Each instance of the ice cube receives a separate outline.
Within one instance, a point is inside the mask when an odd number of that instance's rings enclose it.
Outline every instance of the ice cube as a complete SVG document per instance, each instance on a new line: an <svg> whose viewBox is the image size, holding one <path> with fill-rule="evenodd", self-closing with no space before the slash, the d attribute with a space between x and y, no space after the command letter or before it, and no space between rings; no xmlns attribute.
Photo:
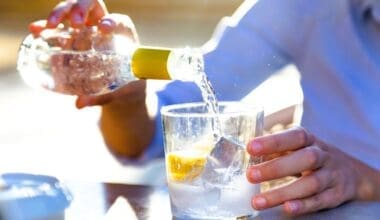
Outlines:
<svg viewBox="0 0 380 220"><path fill-rule="evenodd" d="M216 185L225 185L232 181L234 176L241 175L244 171L246 157L245 148L241 145L231 140L224 137L221 137L213 149L208 156L204 170L201 177L205 184Z"/></svg>

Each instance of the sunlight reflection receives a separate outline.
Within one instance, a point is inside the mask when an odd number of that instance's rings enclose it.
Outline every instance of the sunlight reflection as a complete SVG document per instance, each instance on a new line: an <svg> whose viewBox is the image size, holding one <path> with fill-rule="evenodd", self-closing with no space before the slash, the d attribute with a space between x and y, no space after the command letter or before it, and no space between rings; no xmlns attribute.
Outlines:
<svg viewBox="0 0 380 220"><path fill-rule="evenodd" d="M163 220L168 219L172 219L170 208L170 202L168 192L166 187L162 187L154 193L152 195L150 198L149 207L149 212L148 216L149 216L151 220L158 216Z"/></svg>
<svg viewBox="0 0 380 220"><path fill-rule="evenodd" d="M105 220L120 220L125 219L132 220L136 220L138 219L135 212L126 198L119 196L112 205L107 212L105 216Z"/></svg>

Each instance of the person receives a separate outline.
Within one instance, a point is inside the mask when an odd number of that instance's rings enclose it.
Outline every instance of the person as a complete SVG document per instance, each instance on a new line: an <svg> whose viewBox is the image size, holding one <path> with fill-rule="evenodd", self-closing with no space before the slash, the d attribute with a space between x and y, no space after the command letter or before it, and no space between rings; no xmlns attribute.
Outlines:
<svg viewBox="0 0 380 220"><path fill-rule="evenodd" d="M281 205L286 213L296 215L334 207L351 200L380 200L380 148L378 141L380 134L380 61L380 2L371 0L313 1L301 1L266 0L254 1L246 0L231 17L222 19L213 36L203 47L206 73L215 89L220 100L238 100L279 69L291 63L295 64L301 73L301 85L304 96L301 126L277 133L255 138L247 146L248 153L255 156L267 156L278 154L275 158L247 168L247 179L253 183L258 183L291 175L301 175L297 180L279 188L261 193L252 198L252 207L259 210ZM162 141L158 119L151 118L145 103L145 81L137 81L109 94L98 96L79 96L76 103L78 108L97 105L102 105L100 125L105 140L109 147L115 154L131 158L152 158L162 156ZM54 28L66 18L74 28L88 24L96 24L103 33L124 32L137 41L134 27L130 19L125 15L109 14L102 0L74 0L60 3L51 13L46 21L31 24L30 30L36 34L45 28ZM200 94L192 83L173 82L157 93L159 106L175 103L200 100Z"/></svg>

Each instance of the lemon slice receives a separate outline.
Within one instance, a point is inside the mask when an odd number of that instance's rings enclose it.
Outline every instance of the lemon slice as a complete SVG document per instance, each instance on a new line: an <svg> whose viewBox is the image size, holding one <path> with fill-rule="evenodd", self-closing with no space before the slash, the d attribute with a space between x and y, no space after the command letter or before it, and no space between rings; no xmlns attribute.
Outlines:
<svg viewBox="0 0 380 220"><path fill-rule="evenodd" d="M181 181L179 182L189 181L193 180L201 174L204 168L206 162L206 158L210 151L210 147L197 147L190 149L170 152L167 156L167 168L170 179L174 181Z"/></svg>

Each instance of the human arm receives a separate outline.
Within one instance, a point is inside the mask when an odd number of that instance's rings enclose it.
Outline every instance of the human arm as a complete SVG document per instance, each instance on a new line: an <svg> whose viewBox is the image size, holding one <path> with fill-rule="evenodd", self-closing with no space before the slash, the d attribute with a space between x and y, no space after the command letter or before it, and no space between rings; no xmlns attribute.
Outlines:
<svg viewBox="0 0 380 220"><path fill-rule="evenodd" d="M262 33L251 26L255 18L265 17L264 15L254 11L254 13L248 13L253 6L245 3L239 13L221 23L218 32L211 41L216 42L216 46L210 50L205 45L205 70L217 92L219 100L236 100L241 98L253 88L266 79L269 75L278 70L290 62L289 56L284 53L284 49L277 44L273 44L271 40L262 35ZM149 141L130 140L131 137L139 139L142 138L149 139L152 135L147 133L145 136L131 135L119 135L125 132L131 131L137 127L135 123L139 122L137 116L143 116L140 114L132 114L132 109L138 109L142 110L146 109L145 103L142 99L138 102L132 102L140 105L136 107L132 107L127 98L122 92L115 92L107 98L107 102L103 102L102 96L83 96L78 98L77 106L81 107L97 105L101 105L103 110L107 108L109 109L102 112L101 121L100 126L105 121L110 125L107 128L119 129L120 132L112 132L112 129L106 135L103 131L103 135L107 143L119 143L118 149L127 148L136 148L135 143L148 143ZM201 101L198 89L193 85L176 82L171 84L165 89L157 93L159 103L163 105L172 104L178 102ZM159 105L156 111L155 128L153 137L157 137L161 136L159 117ZM149 146L143 146L139 151L141 155L146 149L151 148L152 144ZM160 146L162 152L162 142L153 140L156 147ZM107 146L115 153L114 146ZM241 13L242 9L247 9L247 13ZM123 115L122 112L127 112L132 115ZM148 120L141 120L140 126ZM138 157L139 153L135 153L132 157ZM148 118L149 115L144 113L143 117ZM109 139L119 139L116 141L106 140ZM112 105L113 101L120 104ZM127 103L121 104L122 99ZM241 19L239 14L244 14ZM121 155L127 157L132 155ZM108 118L111 120L102 120ZM116 109L118 111L110 111ZM268 24L269 27L273 26Z"/></svg>
<svg viewBox="0 0 380 220"><path fill-rule="evenodd" d="M290 62L289 58L282 53L282 50L266 41L260 34L250 27L250 23L244 19L252 20L251 16L246 16L241 21L236 14L234 17L223 19L210 42L215 42L215 47L210 48L209 43L202 48L205 54L205 69L218 95L218 99L222 101L229 100L237 100L241 98L264 80L270 75ZM163 153L163 148L162 135L159 110L161 106L176 103L196 101L202 101L198 88L190 83L173 82L169 84L166 88L156 93L158 98L159 104L156 110L155 127L154 138L147 149L160 149ZM96 96L91 98L95 98L90 105L96 105ZM251 7L243 4L242 8ZM234 25L235 21L240 24ZM122 119L117 122L122 123ZM85 104L81 106L89 106Z"/></svg>
<svg viewBox="0 0 380 220"><path fill-rule="evenodd" d="M101 105L102 107L100 122L100 127L105 141L111 152L117 155L132 158L138 157L149 143L152 137L154 123L148 115L145 103L145 91L146 83L142 81L130 83L130 84L115 92L100 96L80 96L77 100L77 105L80 109L84 105L92 105L91 101L95 101L97 105ZM103 1L99 0L80 0L76 1L64 1L58 4L52 11L46 20L37 21L30 24L29 29L35 36L39 36L40 32L48 28L54 28L65 22L67 26L75 28L82 28L88 26L97 26L99 31L104 34L115 33L124 35L130 37L133 41L138 42L137 34L134 26L130 18L126 15L114 14L109 14ZM78 44L84 44L83 39L77 39ZM116 95L119 99L113 99Z"/></svg>
<svg viewBox="0 0 380 220"><path fill-rule="evenodd" d="M276 206L283 205L284 211L292 215L297 215L329 208L333 208L347 201L354 200L380 200L380 189L377 187L380 183L380 171L374 169L342 152L335 147L323 142L303 128L294 128L276 134L255 138L247 147L249 153L253 156L261 156L268 157L274 154L283 155L267 161L263 163L249 167L247 171L247 177L250 182L255 183L271 180L294 175L301 175L298 179L289 184L257 195L252 198L252 206L256 209L261 210Z"/></svg>

